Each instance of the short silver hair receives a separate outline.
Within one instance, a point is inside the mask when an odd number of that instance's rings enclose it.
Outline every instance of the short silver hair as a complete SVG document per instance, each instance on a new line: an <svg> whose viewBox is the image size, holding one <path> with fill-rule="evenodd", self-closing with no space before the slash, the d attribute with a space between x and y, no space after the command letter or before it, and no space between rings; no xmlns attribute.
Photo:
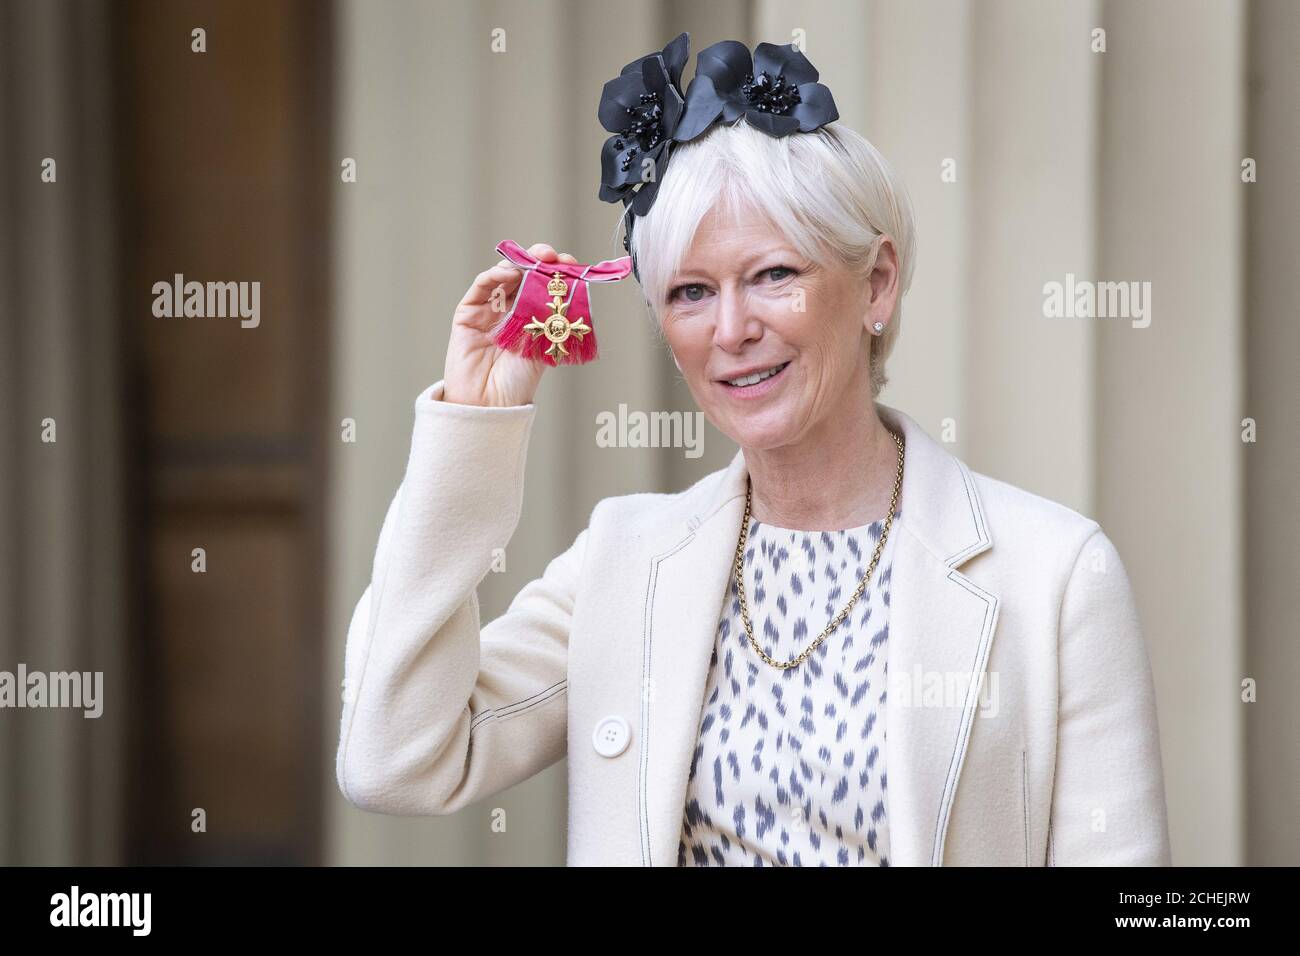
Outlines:
<svg viewBox="0 0 1300 956"><path fill-rule="evenodd" d="M637 264L643 296L662 334L661 316L673 275L678 271L702 220L717 203L729 209L751 208L771 221L805 258L820 265L848 267L863 281L874 267L881 235L891 236L898 258L900 285L898 299L885 332L871 341L871 375L873 398L887 382L884 366L899 334L903 296L910 286L915 256L915 234L911 204L905 188L877 148L857 132L837 121L810 132L773 137L751 126L743 118L732 124L719 123L696 140L675 146L650 212L634 222L630 245Z"/></svg>

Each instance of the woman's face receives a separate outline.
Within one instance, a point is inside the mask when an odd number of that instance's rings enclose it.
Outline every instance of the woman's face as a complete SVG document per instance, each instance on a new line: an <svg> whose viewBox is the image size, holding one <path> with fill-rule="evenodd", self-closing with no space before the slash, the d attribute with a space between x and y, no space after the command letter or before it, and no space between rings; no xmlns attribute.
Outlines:
<svg viewBox="0 0 1300 956"><path fill-rule="evenodd" d="M870 401L869 355L871 322L887 322L893 302L871 301L869 286L846 269L818 266L802 257L769 222L749 211L720 215L716 207L703 219L680 270L669 283L668 301L661 306L665 336L698 405L713 424L744 449L766 450L800 442L852 405ZM755 373L771 376L754 382Z"/></svg>

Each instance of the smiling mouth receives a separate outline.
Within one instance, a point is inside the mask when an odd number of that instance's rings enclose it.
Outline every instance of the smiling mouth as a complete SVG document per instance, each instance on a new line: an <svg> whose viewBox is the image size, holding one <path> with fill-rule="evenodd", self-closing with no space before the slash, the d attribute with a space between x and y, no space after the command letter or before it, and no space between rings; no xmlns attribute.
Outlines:
<svg viewBox="0 0 1300 956"><path fill-rule="evenodd" d="M727 380L723 380L724 384L733 387L747 387L765 380L781 372L790 363L788 361L759 372L739 378Z"/></svg>

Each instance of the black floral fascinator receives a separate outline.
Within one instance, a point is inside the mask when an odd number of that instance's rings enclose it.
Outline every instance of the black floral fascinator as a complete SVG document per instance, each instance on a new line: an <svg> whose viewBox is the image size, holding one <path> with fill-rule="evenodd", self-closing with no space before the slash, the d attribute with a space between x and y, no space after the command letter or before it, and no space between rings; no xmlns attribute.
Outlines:
<svg viewBox="0 0 1300 956"><path fill-rule="evenodd" d="M600 199L607 202L621 201L631 211L625 222L623 246L629 254L633 217L645 215L652 206L675 144L694 140L719 121L731 124L741 119L776 138L796 132L811 132L840 118L829 89L819 82L819 71L795 45L758 44L753 53L739 40L723 40L698 53L695 74L683 96L680 77L688 55L689 34L681 33L660 52L646 55L626 65L618 77L604 85L597 115L604 129L612 133L602 148Z"/></svg>
<svg viewBox="0 0 1300 956"><path fill-rule="evenodd" d="M628 63L617 77L604 85L597 115L603 127L612 134L603 145L601 160L602 176L599 198L607 202L621 201L631 205L634 213L643 215L651 206L669 156L669 146L684 110L681 76L688 54L689 36L683 32L660 52L647 55Z"/></svg>

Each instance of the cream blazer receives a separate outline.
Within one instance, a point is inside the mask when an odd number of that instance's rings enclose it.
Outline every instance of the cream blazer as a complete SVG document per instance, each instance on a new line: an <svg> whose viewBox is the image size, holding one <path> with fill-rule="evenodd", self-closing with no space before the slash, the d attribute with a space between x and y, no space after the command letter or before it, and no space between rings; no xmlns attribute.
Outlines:
<svg viewBox="0 0 1300 956"><path fill-rule="evenodd" d="M380 531L371 581L356 606L348 633L336 780L345 798L361 809L400 815L448 815L515 785L567 756L569 865L675 866L689 774L717 625L729 582L745 497L744 455L681 492L632 494L601 500L572 544L519 592L503 615L482 625L476 590L517 527L525 484L525 460L536 406L475 407L443 402L441 380L418 396L408 465ZM1170 855L1153 683L1130 583L1117 551L1097 523L1062 505L972 471L904 413L877 403L883 422L903 432L906 456L892 575L886 729L887 815L892 865L1169 865Z"/></svg>

